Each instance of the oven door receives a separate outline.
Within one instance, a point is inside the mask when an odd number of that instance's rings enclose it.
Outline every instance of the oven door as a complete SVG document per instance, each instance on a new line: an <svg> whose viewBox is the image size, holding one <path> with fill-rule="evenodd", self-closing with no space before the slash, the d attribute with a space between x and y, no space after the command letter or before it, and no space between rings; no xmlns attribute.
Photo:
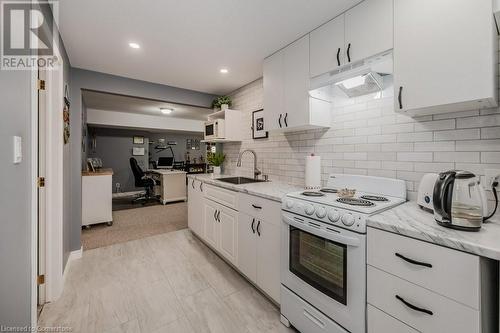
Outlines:
<svg viewBox="0 0 500 333"><path fill-rule="evenodd" d="M366 236L329 225L325 225L314 220L283 211L281 262L281 277L283 285L343 327L352 333L365 332L366 282ZM293 323L293 318L288 318Z"/></svg>

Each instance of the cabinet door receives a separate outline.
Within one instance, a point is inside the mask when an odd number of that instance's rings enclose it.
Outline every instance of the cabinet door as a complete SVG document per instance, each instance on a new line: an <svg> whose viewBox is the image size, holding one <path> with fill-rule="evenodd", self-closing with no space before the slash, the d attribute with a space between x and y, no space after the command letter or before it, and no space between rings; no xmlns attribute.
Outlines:
<svg viewBox="0 0 500 333"><path fill-rule="evenodd" d="M204 217L203 210L199 208L203 207L203 203L204 199L203 194L203 188L204 184L200 181L195 181L194 185L195 187L195 197L194 214L193 214L195 218L193 226L194 231L198 236L203 237L204 229Z"/></svg>
<svg viewBox="0 0 500 333"><path fill-rule="evenodd" d="M285 79L284 84L285 100L285 104L283 120L285 127L290 128L309 125L309 84L310 80L309 73L309 34L287 46L284 50L284 71Z"/></svg>
<svg viewBox="0 0 500 333"><path fill-rule="evenodd" d="M263 69L263 93L264 113L265 117L264 126L267 131L279 129L282 124L282 120L280 118L284 112L284 52L282 49L264 60Z"/></svg>
<svg viewBox="0 0 500 333"><path fill-rule="evenodd" d="M310 76L313 77L330 71L344 64L344 56L345 52L344 45L344 15L340 15L310 33Z"/></svg>
<svg viewBox="0 0 500 333"><path fill-rule="evenodd" d="M220 214L218 215L219 219L219 245L218 249L223 256L233 264L236 266L238 262L237 260L238 256L237 257L238 250L237 246L238 236L238 212L229 208L223 206L219 206L219 210Z"/></svg>
<svg viewBox="0 0 500 333"><path fill-rule="evenodd" d="M394 1L394 71L395 109L399 111L419 110L432 107L455 104L448 112L462 110L461 105L468 101L476 101L476 108L480 106L480 101L495 94L493 73L495 73L493 63L497 64L494 59L497 53L497 48L492 46L496 39L493 34L492 1L446 0L437 1L427 0ZM398 99L400 94L401 106Z"/></svg>
<svg viewBox="0 0 500 333"><path fill-rule="evenodd" d="M280 227L277 225L269 223L261 220L258 227L257 246L257 285L277 302L280 303Z"/></svg>
<svg viewBox="0 0 500 333"><path fill-rule="evenodd" d="M238 269L252 281L256 283L257 281L256 273L257 265L257 254L256 233L255 228L257 223L255 218L243 213L239 213L238 218Z"/></svg>
<svg viewBox="0 0 500 333"><path fill-rule="evenodd" d="M203 239L210 245L215 249L218 249L219 237L219 224L216 219L216 214L218 211L218 205L210 200L204 200L204 232Z"/></svg>
<svg viewBox="0 0 500 333"><path fill-rule="evenodd" d="M195 224L197 223L196 213L196 209L198 202L198 198L197 191L196 193L194 182L196 181L193 179L188 179L188 227L191 231L196 232L196 228Z"/></svg>
<svg viewBox="0 0 500 333"><path fill-rule="evenodd" d="M393 0L365 0L345 13L345 39L346 61L355 62L393 48ZM349 53L346 52L350 43Z"/></svg>

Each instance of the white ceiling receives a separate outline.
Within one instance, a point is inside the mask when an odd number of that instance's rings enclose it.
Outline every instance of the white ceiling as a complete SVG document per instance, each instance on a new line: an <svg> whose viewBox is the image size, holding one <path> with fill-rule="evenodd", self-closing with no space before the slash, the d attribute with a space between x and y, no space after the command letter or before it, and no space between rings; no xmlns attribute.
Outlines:
<svg viewBox="0 0 500 333"><path fill-rule="evenodd" d="M72 66L137 79L216 94L227 93L262 76L262 59L354 5L361 0L145 0L66 0L60 2L60 29ZM139 43L142 47L136 51L128 46L129 41ZM221 67L228 68L230 72L224 75L219 73Z"/></svg>
<svg viewBox="0 0 500 333"><path fill-rule="evenodd" d="M82 93L83 100L87 108L93 109L122 112L158 116L206 121L207 119L207 115L214 111L211 109L153 100L127 96L118 95L93 91L83 90ZM160 108L170 108L174 110L170 115L163 115L160 111Z"/></svg>

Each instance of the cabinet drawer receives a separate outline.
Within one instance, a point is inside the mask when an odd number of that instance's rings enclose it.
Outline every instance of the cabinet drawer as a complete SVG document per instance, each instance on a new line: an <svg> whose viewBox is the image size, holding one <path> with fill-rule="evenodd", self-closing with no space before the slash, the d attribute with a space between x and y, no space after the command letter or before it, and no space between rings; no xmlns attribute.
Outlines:
<svg viewBox="0 0 500 333"><path fill-rule="evenodd" d="M479 311L473 309L437 294L433 292L375 268L367 265L367 302L421 332L443 332L466 333L477 333L481 332L480 319ZM433 312L431 314L410 308L413 306ZM403 304L403 300L408 303Z"/></svg>
<svg viewBox="0 0 500 333"><path fill-rule="evenodd" d="M208 184L204 184L204 188L205 198L207 198L221 204L233 209L238 210L238 193L233 191L214 186Z"/></svg>
<svg viewBox="0 0 500 333"><path fill-rule="evenodd" d="M390 273L471 307L479 310L480 298L480 258L476 256L402 236L368 227L367 238L367 260L368 264Z"/></svg>
<svg viewBox="0 0 500 333"><path fill-rule="evenodd" d="M409 326L390 316L376 308L368 304L367 309L367 325L368 333L419 333Z"/></svg>
<svg viewBox="0 0 500 333"><path fill-rule="evenodd" d="M278 225L280 224L281 208L281 203L259 197L246 194L242 193L239 193L239 211L243 212L258 219L266 220L266 223L270 223Z"/></svg>

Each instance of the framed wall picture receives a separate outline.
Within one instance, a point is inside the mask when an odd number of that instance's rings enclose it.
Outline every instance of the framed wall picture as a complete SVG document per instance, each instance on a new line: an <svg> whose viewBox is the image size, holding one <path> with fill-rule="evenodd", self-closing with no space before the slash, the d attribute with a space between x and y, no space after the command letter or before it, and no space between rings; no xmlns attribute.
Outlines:
<svg viewBox="0 0 500 333"><path fill-rule="evenodd" d="M142 136L134 136L133 139L133 144L144 144L144 137Z"/></svg>
<svg viewBox="0 0 500 333"><path fill-rule="evenodd" d="M268 132L264 130L264 111L265 110L262 109L255 111L252 114L252 137L253 139L257 139L268 138Z"/></svg>
<svg viewBox="0 0 500 333"><path fill-rule="evenodd" d="M144 156L145 154L145 148L143 147L133 147L132 154L134 156Z"/></svg>

